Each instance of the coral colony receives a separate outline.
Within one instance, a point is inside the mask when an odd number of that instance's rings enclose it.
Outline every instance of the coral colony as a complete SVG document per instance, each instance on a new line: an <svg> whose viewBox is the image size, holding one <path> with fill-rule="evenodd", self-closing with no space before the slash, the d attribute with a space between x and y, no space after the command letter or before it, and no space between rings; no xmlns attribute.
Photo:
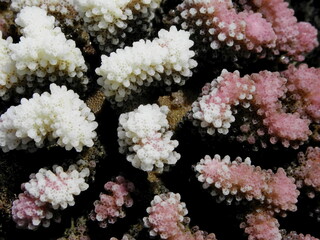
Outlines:
<svg viewBox="0 0 320 240"><path fill-rule="evenodd" d="M0 0L0 218L0 239L21 239L25 236L31 239L86 240L94 239L127 240L152 239L185 240L247 239L252 240L316 240L320 238L320 67L318 34L320 6L313 0L308 0L301 10L297 1L273 0L34 0ZM308 226L302 227L299 222L306 221Z"/></svg>

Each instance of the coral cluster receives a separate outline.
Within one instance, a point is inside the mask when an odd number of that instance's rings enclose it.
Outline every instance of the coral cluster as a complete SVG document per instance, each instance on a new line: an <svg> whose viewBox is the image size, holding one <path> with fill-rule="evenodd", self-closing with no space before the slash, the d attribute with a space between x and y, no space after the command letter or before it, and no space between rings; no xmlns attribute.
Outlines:
<svg viewBox="0 0 320 240"><path fill-rule="evenodd" d="M319 35L314 25L319 28L319 2L312 0L297 3L291 0L230 0L0 0L0 179L0 239L40 239L81 240L98 239L123 240L146 239L191 240L240 239L259 240L318 240L319 232L313 217L320 221L320 147L320 100ZM61 220L60 225L38 231L13 230L14 224L18 228L35 230ZM187 202L192 222L187 216L188 211L181 198ZM243 160L238 156L233 162L228 155L249 157ZM26 183L27 174L39 169ZM201 187L210 191L214 202ZM99 184L104 185L105 191L100 193ZM56 163L51 170L45 168ZM122 176L130 177L131 183ZM212 158L207 154L217 153Z"/></svg>
<svg viewBox="0 0 320 240"><path fill-rule="evenodd" d="M160 6L161 0L136 0L132 1L128 0L111 0L107 1L99 0L74 0L74 6L81 16L88 31L93 38L94 36L94 41L98 43L100 50L109 53L117 49L131 44L135 41L148 36L152 30L152 21L155 16L155 12Z"/></svg>
<svg viewBox="0 0 320 240"><path fill-rule="evenodd" d="M198 181L203 182L204 189L211 187L212 189L211 194L214 196L219 195L217 201L222 201L226 199L226 201L231 203L233 199L240 201L243 199L250 201L254 199L258 201L277 212L282 211L296 211L297 209L296 205L299 193L293 179L286 176L285 170L279 167L276 173L274 173L270 170L263 170L259 167L251 166L251 161L249 157L243 161L239 157L234 161L231 162L229 155L222 158L218 155L215 155L212 159L208 155L196 165L195 169L197 172Z"/></svg>
<svg viewBox="0 0 320 240"><path fill-rule="evenodd" d="M262 71L241 77L238 71L232 73L225 70L223 70L220 76L213 80L211 84L207 84L203 87L201 96L193 103L192 116L195 120L195 125L199 121L202 128L206 128L208 133L212 135L217 129L217 133L228 134L232 124L236 120L235 115L238 111L246 116L237 121L235 129L237 140L241 142L245 141L251 144L261 145L263 148L267 147L269 140L272 145L280 142L286 147L292 146L293 148L297 148L302 144L308 140L312 133L310 126L311 122L318 122L319 93L315 90L319 84L318 69L313 68L309 68L305 64L297 67L290 65L288 70L281 72ZM241 102L242 108L237 107Z"/></svg>
<svg viewBox="0 0 320 240"><path fill-rule="evenodd" d="M15 200L13 203L12 211L13 219L19 227L31 229L35 229L41 225L48 227L50 224L50 219L53 218L53 211L60 208L65 209L68 205L72 206L75 204L74 195L79 195L83 191L87 190L89 186L85 181L85 178L89 176L90 172L88 168L85 168L79 172L77 169L77 165L73 165L69 166L68 170L64 171L62 167L55 165L53 167L53 171L42 168L38 173L30 175L30 181L26 183L22 184L23 193L19 194L19 199Z"/></svg>
<svg viewBox="0 0 320 240"><path fill-rule="evenodd" d="M197 62L191 58L196 54L190 49L193 45L193 41L189 40L190 33L183 30L177 31L176 27L171 27L169 31L163 29L158 32L158 37L152 41L146 40L142 40L133 43L133 47L127 47L124 49L119 49L115 52L111 53L109 57L102 55L102 63L100 67L96 69L96 73L100 76L97 83L103 87L105 95L109 98L113 98L117 102L121 102L127 99L132 92L140 92L143 85L148 86L155 81L159 81L163 82L167 85L176 84L183 85L186 79L192 76L192 69L197 66Z"/></svg>
<svg viewBox="0 0 320 240"><path fill-rule="evenodd" d="M95 209L90 213L90 218L99 222L100 227L106 228L108 224L112 224L116 222L117 218L124 218L126 215L123 207L131 207L133 204L133 200L129 193L134 191L134 187L133 183L128 181L122 176L118 176L114 181L110 181L105 184L104 187L108 194L100 193L100 199L94 202Z"/></svg>
<svg viewBox="0 0 320 240"><path fill-rule="evenodd" d="M226 48L231 48L235 55L248 58L253 53L262 58L272 55L278 55L283 53L288 56L300 61L304 60L304 55L313 49L318 46L317 35L317 31L311 24L304 22L298 22L288 4L282 0L262 1L239 1L223 0L219 1L203 0L184 0L181 4L180 3L167 19L167 23L178 25L184 30L188 30L193 33L195 41L201 45L207 51L210 47L214 50Z"/></svg>
<svg viewBox="0 0 320 240"><path fill-rule="evenodd" d="M144 171L155 171L162 172L165 164L174 165L180 158L180 154L174 151L173 151L178 145L178 140L171 140L173 132L169 130L169 125L166 116L168 112L168 108L165 106L160 107L156 104L150 105L140 105L138 108L131 112L121 114L119 118L118 137L118 141L120 146L119 151L122 153L128 152L127 159L134 167L142 169Z"/></svg>
<svg viewBox="0 0 320 240"><path fill-rule="evenodd" d="M150 236L155 236L159 235L161 239L176 240L216 240L215 235L213 234L208 234L200 230L196 230L195 232L190 231L187 227L189 220L186 216L188 212L185 203L180 201L181 195L170 192L160 195L156 195L151 202L151 207L147 208L148 217L145 217L143 220L146 227L150 228Z"/></svg>
<svg viewBox="0 0 320 240"><path fill-rule="evenodd" d="M73 148L80 153L84 146L92 147L94 143L93 140L96 136L95 130L98 125L93 114L83 101L79 99L79 95L73 91L68 89L64 86L60 87L51 83L50 88L51 93L45 92L40 95L35 93L31 99L22 99L20 105L16 106L11 106L0 118L0 145L3 151L6 152L15 149L32 149L33 144L37 147L42 147L47 138L50 142L57 138L57 144L62 147L68 150Z"/></svg>

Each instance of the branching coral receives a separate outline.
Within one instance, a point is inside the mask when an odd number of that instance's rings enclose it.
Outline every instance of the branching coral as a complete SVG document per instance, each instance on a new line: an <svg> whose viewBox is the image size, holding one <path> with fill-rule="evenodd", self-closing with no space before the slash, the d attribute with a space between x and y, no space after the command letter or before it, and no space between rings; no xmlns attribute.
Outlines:
<svg viewBox="0 0 320 240"><path fill-rule="evenodd" d="M74 0L75 7L84 21L86 27L93 38L94 36L94 41L98 43L100 50L109 53L118 48L122 48L127 45L131 45L135 41L148 36L152 30L152 21L155 16L155 12L160 6L161 0L111 0L107 1L99 0Z"/></svg>
<svg viewBox="0 0 320 240"><path fill-rule="evenodd" d="M199 230L192 232L186 227L190 219L184 216L188 213L185 203L180 202L181 196L178 194L170 192L165 194L157 195L154 198L151 202L151 207L147 207L147 212L149 216L144 218L143 220L146 227L150 228L150 235L153 236L159 235L161 239L176 240L216 240L215 235L211 233L212 234L208 234Z"/></svg>
<svg viewBox="0 0 320 240"><path fill-rule="evenodd" d="M217 128L218 133L227 134L231 127L231 123L236 121L234 114L238 111L248 115L237 121L238 129L232 132L237 132L237 139L241 142L246 141L251 144L255 144L261 142L262 147L266 147L268 141L264 138L268 138L273 145L279 141L286 147L291 146L295 148L307 141L312 133L310 129L310 123L315 120L317 112L317 102L320 95L316 90L308 91L306 88L316 87L318 83L316 75L317 69L303 65L299 68L290 66L288 70L281 73L275 72L263 71L242 77L241 78L238 71L231 73L225 70L222 71L221 75L210 84L205 85L202 90L202 96L197 99L193 104L193 118L200 121L201 127L206 128L209 134L214 134ZM248 108L247 112L236 106L241 103L244 109ZM299 71L309 73L305 76L299 75ZM311 95L305 97L306 92ZM286 100L291 98L291 102ZM196 120L194 124L198 124Z"/></svg>
<svg viewBox="0 0 320 240"><path fill-rule="evenodd" d="M96 69L96 73L100 76L97 83L103 87L105 95L110 98L114 98L116 102L121 102L127 99L132 92L140 92L142 85L148 86L155 81L162 81L167 85L176 84L183 85L186 79L192 76L192 69L198 65L196 61L192 59L194 52L189 49L193 46L193 41L189 40L190 33L180 30L179 32L174 26L168 31L161 29L158 34L159 38L154 39L152 42L148 40L147 41L141 40L134 43L132 47L127 47L123 50L119 49L108 57L102 54L102 63L100 67Z"/></svg>
<svg viewBox="0 0 320 240"><path fill-rule="evenodd" d="M200 0L185 0L178 5L175 11L172 11L167 19L168 23L178 25L183 29L193 32L195 41L208 50L208 45L214 50L231 47L234 49L234 55L238 55L247 57L252 53L257 54L261 59L270 53L277 55L283 53L300 61L304 60L304 54L308 53L318 45L317 36L317 30L308 23L300 22L293 16L293 12L283 0L264 1L236 1L224 0L220 1ZM243 11L238 11L236 4L243 5Z"/></svg>
<svg viewBox="0 0 320 240"><path fill-rule="evenodd" d="M26 78L29 84L33 85L33 81L38 81L39 85L48 78L50 82L55 82L61 79L66 82L70 82L77 78L83 84L88 84L88 79L83 75L87 70L87 66L80 50L76 46L74 40L67 40L60 28L54 26L55 18L51 16L48 16L46 11L37 7L24 7L19 13L16 19L16 23L22 28L21 31L23 35L18 43L13 43L9 45L11 59L15 62L15 65L18 76Z"/></svg>
<svg viewBox="0 0 320 240"><path fill-rule="evenodd" d="M134 185L123 177L118 175L114 181L110 181L106 183L104 187L108 194L100 193L100 200L95 201L94 206L95 204L95 209L90 213L90 218L99 222L100 227L106 228L108 224L112 224L116 222L118 218L122 218L126 215L123 207L131 207L133 204L133 200L129 193L134 191Z"/></svg>
<svg viewBox="0 0 320 240"><path fill-rule="evenodd" d="M293 180L295 179L287 177L285 171L281 168L278 169L276 173L274 173L270 170L263 170L259 167L252 166L249 158L246 158L242 163L242 159L238 157L236 160L231 162L229 156L227 156L222 159L219 155L215 155L214 158L207 156L198 163L195 168L198 180L203 183L203 188L212 188L211 193L214 196L219 195L217 201L227 200L230 204L234 198L238 201L245 199L249 201L254 199L266 205L270 208L277 212L284 211L296 211L297 209L296 205L299 192Z"/></svg>
<svg viewBox="0 0 320 240"><path fill-rule="evenodd" d="M3 151L6 152L15 149L26 149L35 144L36 147L42 147L46 138L50 141L56 139L59 146L64 147L68 150L74 148L78 151L82 151L84 146L90 147L94 145L93 140L96 136L95 130L98 124L94 121L95 117L94 115L82 100L79 99L79 95L75 93L71 90L67 90L65 86L60 87L52 83L50 86L51 93L46 92L40 95L35 93L31 99L22 99L20 105L16 106L11 106L0 118L0 145Z"/></svg>
<svg viewBox="0 0 320 240"><path fill-rule="evenodd" d="M7 99L8 97L7 93L8 91L14 84L18 82L18 78L16 74L15 64L12 60L9 55L10 49L9 51L9 46L12 42L12 41L11 37L6 40L2 39L2 33L0 30L0 56L1 54L0 63L0 97L3 99Z"/></svg>
<svg viewBox="0 0 320 240"><path fill-rule="evenodd" d="M150 171L154 170L162 173L165 164L174 165L180 158L180 154L174 151L173 151L178 145L178 140L171 140L173 132L168 129L169 125L166 116L169 110L166 106L160 107L156 104L148 105L140 105L138 108L131 112L121 114L119 118L118 137L118 141L120 146L119 150L122 154L128 151L127 159L134 167L139 168L145 171Z"/></svg>
<svg viewBox="0 0 320 240"><path fill-rule="evenodd" d="M42 168L37 174L31 174L29 182L22 184L23 193L19 195L19 199L15 200L13 203L12 211L13 219L19 227L31 229L35 229L41 225L48 227L50 224L50 220L53 216L54 210L59 208L64 209L69 205L72 206L75 204L74 199L74 195L79 195L81 191L85 191L89 186L85 181L85 178L89 176L90 172L88 168L84 168L79 172L77 169L77 165L73 165L69 166L68 170L64 171L62 167L55 165L53 167L53 171Z"/></svg>

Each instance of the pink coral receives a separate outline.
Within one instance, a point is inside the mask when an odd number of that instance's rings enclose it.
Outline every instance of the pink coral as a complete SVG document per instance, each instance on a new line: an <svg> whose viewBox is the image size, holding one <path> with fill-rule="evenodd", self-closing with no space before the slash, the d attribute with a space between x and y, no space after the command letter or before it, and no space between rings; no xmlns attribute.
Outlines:
<svg viewBox="0 0 320 240"><path fill-rule="evenodd" d="M237 71L231 73L224 69L219 77L211 83L211 86L207 85L204 87L202 92L203 96L193 104L193 118L201 121L201 126L209 128L208 129L207 133L212 134L216 131L213 129L217 129L219 133L227 134L231 124L235 119L232 113L231 108L241 102L246 107L248 107L248 100L252 99L252 94L255 90L254 82L247 76L240 79L240 73Z"/></svg>
<svg viewBox="0 0 320 240"><path fill-rule="evenodd" d="M299 156L300 164L294 171L294 175L298 180L300 182L299 186L305 184L305 185L313 187L316 191L320 191L320 174L319 176L320 168L320 148L318 147L309 147L304 155L302 152Z"/></svg>
<svg viewBox="0 0 320 240"><path fill-rule="evenodd" d="M286 52L290 56L292 56L295 60L302 61L304 60L304 54L308 53L314 48L318 46L317 35L317 30L312 26L308 23L302 22L297 22L297 20L294 16L294 11L288 7L289 4L283 0L254 0L253 3L258 9L256 10L264 16L266 20L272 24L272 27L277 37L276 44L276 49L282 52Z"/></svg>
<svg viewBox="0 0 320 240"><path fill-rule="evenodd" d="M283 210L284 211L295 211L296 209L297 198L299 194L293 179L286 176L286 174L283 169L279 168L275 174L270 170L263 170L259 167L252 166L249 158L246 158L244 162L239 157L231 163L229 155L221 159L220 155L215 155L213 159L209 156L207 156L198 163L195 168L199 182L203 182L204 189L211 187L212 189L212 195L219 195L218 202L226 198L228 202L231 202L234 198L239 201L244 198L250 201L250 200L255 199L277 211Z"/></svg>
<svg viewBox="0 0 320 240"><path fill-rule="evenodd" d="M319 239L314 237L309 234L305 235L301 234L296 233L298 232L293 231L291 232L290 233L283 236L282 240L319 240Z"/></svg>
<svg viewBox="0 0 320 240"><path fill-rule="evenodd" d="M148 216L143 219L145 226L151 229L149 234L152 236L160 235L161 239L176 240L216 240L215 235L206 233L197 229L195 231L191 231L185 226L190 220L186 217L185 217L188 212L185 203L179 201L181 198L179 194L175 194L171 192L169 193L163 194L155 196L151 203L151 207L147 208Z"/></svg>
<svg viewBox="0 0 320 240"><path fill-rule="evenodd" d="M100 193L100 200L95 201L94 206L95 204L95 209L90 213L90 219L99 221L99 225L104 228L107 227L107 223L111 224L116 222L117 218L121 218L125 217L125 213L122 207L131 207L133 204L133 200L129 193L134 191L134 185L121 176L117 176L115 181L110 181L106 183L104 187L108 192L107 194Z"/></svg>
<svg viewBox="0 0 320 240"><path fill-rule="evenodd" d="M298 22L294 15L294 11L288 7L288 3L283 0L271 0L239 1L243 6L244 11L238 11L238 9L231 0L209 1L211 0L185 0L178 5L175 12L171 12L171 15L168 21L174 24L179 24L185 30L189 29L193 32L198 33L203 37L195 36L201 42L209 42L212 49L219 49L221 45L233 48L241 54L240 49L248 53L255 52L261 58L267 56L266 52L270 52L275 55L279 55L283 53L299 61L304 60L304 55L308 53L318 46L317 35L317 30L308 23L302 22Z"/></svg>
<svg viewBox="0 0 320 240"><path fill-rule="evenodd" d="M251 240L281 240L282 238L279 229L279 223L275 217L274 219L273 213L272 211L268 211L261 209L259 209L254 212L246 216L246 222L243 222L240 226L241 228L245 228L245 233L249 234L248 239Z"/></svg>
<svg viewBox="0 0 320 240"><path fill-rule="evenodd" d="M236 105L241 103L244 109L249 107L248 115L240 120L240 133L237 138L240 142L246 140L251 144L255 144L260 138L263 147L267 147L264 138L268 137L273 145L274 143L281 142L283 146L297 148L303 143L307 141L311 135L310 125L313 121L317 121L317 115L320 115L320 95L318 89L319 81L317 75L320 69L309 68L304 64L298 69L291 66L288 70L281 73L275 72L263 71L241 77L238 71L231 73L223 69L220 76L213 80L211 84L206 84L203 89L202 94L192 105L193 118L196 125L199 120L202 128L207 128L208 134L213 134L217 128L218 133L227 134L232 123L236 121L234 114L237 110ZM256 111L256 115L251 114ZM302 76L304 72L306 76Z"/></svg>
<svg viewBox="0 0 320 240"><path fill-rule="evenodd" d="M50 220L53 216L52 209L49 204L41 202L37 199L32 197L25 193L20 193L18 199L13 202L12 211L12 219L16 222L18 227L22 228L26 228L34 230L35 229L42 225L48 228L50 224Z"/></svg>
<svg viewBox="0 0 320 240"><path fill-rule="evenodd" d="M282 72L281 74L288 79L288 89L294 97L302 102L302 107L300 111L302 110L302 115L304 112L308 115L314 120L318 122L320 121L320 96L319 92L320 86L320 68L312 68L314 67L309 68L306 64L303 64L297 67L293 66L295 65L290 65L287 70Z"/></svg>

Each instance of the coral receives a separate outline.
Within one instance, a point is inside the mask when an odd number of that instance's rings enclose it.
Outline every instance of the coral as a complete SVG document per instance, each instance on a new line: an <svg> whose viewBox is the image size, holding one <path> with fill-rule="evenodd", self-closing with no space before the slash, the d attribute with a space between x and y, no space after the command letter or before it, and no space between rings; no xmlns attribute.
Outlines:
<svg viewBox="0 0 320 240"><path fill-rule="evenodd" d="M282 238L279 228L280 224L274 216L273 212L264 210L262 209L257 209L255 212L251 213L246 216L246 222L244 222L239 226L244 229L245 233L249 234L248 239L251 240L271 240L269 239L277 240L281 240Z"/></svg>
<svg viewBox="0 0 320 240"><path fill-rule="evenodd" d="M217 128L218 133L227 134L232 123L236 120L232 113L231 107L239 104L240 100L245 107L249 107L248 99L249 100L253 98L253 93L256 89L253 81L247 76L240 78L240 73L236 71L230 74L227 70L223 70L220 76L210 84L205 85L202 90L202 97L192 104L193 118L201 121L201 127L206 127L209 134L214 134Z"/></svg>
<svg viewBox="0 0 320 240"><path fill-rule="evenodd" d="M180 158L180 154L174 151L173 151L178 145L178 140L171 140L173 132L169 130L169 125L166 117L169 111L166 106L159 107L157 104L149 105L140 105L138 108L131 112L121 114L119 118L118 137L118 141L120 146L119 150L122 154L128 151L127 159L134 167L142 169L144 171L150 171L154 170L160 172L162 172L164 168L164 164L174 165Z"/></svg>
<svg viewBox="0 0 320 240"><path fill-rule="evenodd" d="M218 201L222 201L225 200L230 203L235 199L236 201L240 201L245 198L246 200L250 201L254 199L269 206L267 206L277 212L281 211L296 211L297 209L296 205L299 192L293 180L295 179L287 177L285 171L281 168L278 169L276 173L274 173L270 170L263 170L259 167L251 166L251 161L249 157L243 161L239 156L236 160L231 162L229 156L227 156L222 159L219 155L215 155L212 159L208 155L196 165L197 177L200 182L203 182L203 188L212 188L211 194L214 196L219 195Z"/></svg>
<svg viewBox="0 0 320 240"><path fill-rule="evenodd" d="M320 191L320 179L319 175L320 167L320 148L318 147L309 147L306 152L305 154L301 152L299 155L299 159L300 165L294 169L294 173L293 174L294 176L297 180L297 184L300 188L304 185L309 186L313 188L317 191Z"/></svg>
<svg viewBox="0 0 320 240"><path fill-rule="evenodd" d="M2 39L2 33L0 30L0 56L1 54L0 63L0 97L3 99L7 99L8 97L7 93L8 91L18 80L16 73L15 65L9 55L10 49L9 51L9 46L12 42L12 41L11 37L6 40Z"/></svg>
<svg viewBox="0 0 320 240"><path fill-rule="evenodd" d="M213 234L208 234L202 231L198 230L194 232L190 231L186 226L190 220L185 216L188 212L185 203L180 202L181 196L178 194L170 192L165 194L157 195L154 198L151 202L151 207L147 208L148 217L145 217L143 220L146 227L150 228L150 236L154 236L159 235L161 239L176 240L216 240L215 235Z"/></svg>
<svg viewBox="0 0 320 240"><path fill-rule="evenodd" d="M320 122L320 96L317 90L320 86L320 69L312 67L310 69L306 64L302 64L297 67L293 65L289 65L288 69L281 73L288 81L287 86L288 90L293 96L296 101L302 101L302 108L298 108L301 112L300 114L309 116L313 121Z"/></svg>
<svg viewBox="0 0 320 240"><path fill-rule="evenodd" d="M40 95L35 93L31 99L22 99L20 105L16 106L11 106L0 118L0 144L3 151L6 152L15 149L25 149L29 148L30 142L35 144L36 147L42 147L46 138L50 141L56 139L59 146L64 147L68 150L74 148L78 151L82 151L84 146L90 147L93 146L93 140L96 136L95 130L98 124L94 121L95 117L83 101L79 99L79 95L75 93L71 90L67 90L65 86L60 87L52 83L50 86L51 93L46 92Z"/></svg>
<svg viewBox="0 0 320 240"><path fill-rule="evenodd" d="M74 199L74 195L79 195L82 191L86 191L89 186L85 181L85 178L88 177L90 172L87 167L79 172L77 169L77 165L70 165L67 171L64 171L62 167L55 165L53 167L53 171L42 168L35 174L31 174L29 182L22 184L21 188L24 192L19 195L19 199L15 200L13 203L12 211L13 219L19 227L31 229L36 229L41 224L47 228L50 224L50 220L53 216L55 210L59 208L64 209L69 205L72 206L75 204Z"/></svg>
<svg viewBox="0 0 320 240"><path fill-rule="evenodd" d="M106 228L108 224L112 224L116 222L117 218L123 218L126 214L122 207L131 207L133 204L133 200L129 193L134 191L134 187L133 183L128 181L122 176L118 176L114 181L110 181L106 183L104 187L108 194L100 193L100 199L94 202L95 209L90 213L90 218L99 222L100 227Z"/></svg>
<svg viewBox="0 0 320 240"><path fill-rule="evenodd" d="M13 220L16 222L18 227L23 228L27 228L32 230L37 228L40 224L45 227L48 227L50 224L50 220L53 216L52 210L48 204L44 203L33 197L25 193L20 193L18 199L13 202L12 211Z"/></svg>
<svg viewBox="0 0 320 240"><path fill-rule="evenodd" d="M53 166L53 171L49 170L43 168L39 170L37 174L30 176L30 181L24 184L22 188L32 197L38 199L42 202L51 204L53 209L57 209L59 208L64 209L75 204L73 195L79 195L83 191L87 190L89 186L85 181L85 177L89 177L89 169L84 169L80 172L78 172L74 165L71 165L68 170L64 172L63 168L57 165Z"/></svg>
<svg viewBox="0 0 320 240"><path fill-rule="evenodd" d="M131 45L134 41L138 40L142 37L146 37L151 33L152 27L152 21L155 16L155 12L160 6L161 0L112 0L108 1L98 0L74 0L74 6L81 16L88 31L101 50L107 53L111 52L118 48L122 48L127 45Z"/></svg>
<svg viewBox="0 0 320 240"><path fill-rule="evenodd" d="M261 142L262 147L267 147L267 137L271 144L281 142L284 147L290 147L297 148L309 139L312 133L309 125L313 122L317 122L316 116L317 112L317 103L319 96L318 91L312 90L302 89L307 87L317 89L317 81L310 83L316 76L318 69L312 68L308 68L306 65L296 68L291 65L288 70L280 73L278 72L262 71L241 77L238 71L231 73L225 70L223 70L220 76L213 80L211 84L207 84L203 87L201 96L192 104L192 118L195 119L194 124L207 129L207 133L212 135L216 132L224 134L228 134L233 122L239 126L233 127L237 140L241 142L246 141L250 144L255 144ZM248 115L237 121L234 115L238 112ZM237 106L240 102L243 107L243 111ZM305 76L301 72L307 72ZM311 95L305 96L305 92ZM301 74L294 74L300 71Z"/></svg>
<svg viewBox="0 0 320 240"><path fill-rule="evenodd" d="M194 34L193 39L207 50L209 45L214 50L226 48L233 48L233 54L244 57L248 57L248 54L254 53L260 58L264 58L270 54L275 55L282 53L299 61L304 60L304 55L318 46L317 35L317 31L310 23L300 22L293 16L293 12L283 0L265 1L235 1L225 0L221 1L199 0L185 0L174 9L165 20L170 24L179 25L182 29L191 31ZM243 5L243 11L239 10L234 2Z"/></svg>
<svg viewBox="0 0 320 240"><path fill-rule="evenodd" d="M9 54L15 65L18 76L25 77L30 87L35 81L40 84L47 79L51 82L55 82L62 79L66 82L72 82L76 77L79 83L87 85L88 81L84 74L87 70L87 66L80 50L76 46L75 42L72 40L67 40L60 28L54 26L55 18L52 16L48 16L46 11L37 7L25 7L18 13L16 20L16 24L22 28L21 31L23 35L18 43L13 43L9 45L10 52Z"/></svg>
<svg viewBox="0 0 320 240"><path fill-rule="evenodd" d="M190 33L180 30L179 32L175 27L171 27L169 31L163 29L158 32L158 37L152 41L146 40L142 40L133 43L133 47L127 47L124 49L119 49L115 52L111 53L109 57L102 55L102 63L100 67L96 69L96 73L100 76L97 83L103 87L105 95L109 98L114 98L116 102L121 102L127 99L132 92L140 92L142 85L148 86L155 81L161 81L168 85L175 84L183 85L186 79L192 76L192 69L197 66L197 62L192 59L194 52L190 49L193 45L193 41L189 40Z"/></svg>
<svg viewBox="0 0 320 240"><path fill-rule="evenodd" d="M309 234L304 235L302 234L298 234L297 232L293 231L289 232L291 233L285 234L283 235L282 239L285 240L317 240L320 238L316 238L312 236Z"/></svg>

